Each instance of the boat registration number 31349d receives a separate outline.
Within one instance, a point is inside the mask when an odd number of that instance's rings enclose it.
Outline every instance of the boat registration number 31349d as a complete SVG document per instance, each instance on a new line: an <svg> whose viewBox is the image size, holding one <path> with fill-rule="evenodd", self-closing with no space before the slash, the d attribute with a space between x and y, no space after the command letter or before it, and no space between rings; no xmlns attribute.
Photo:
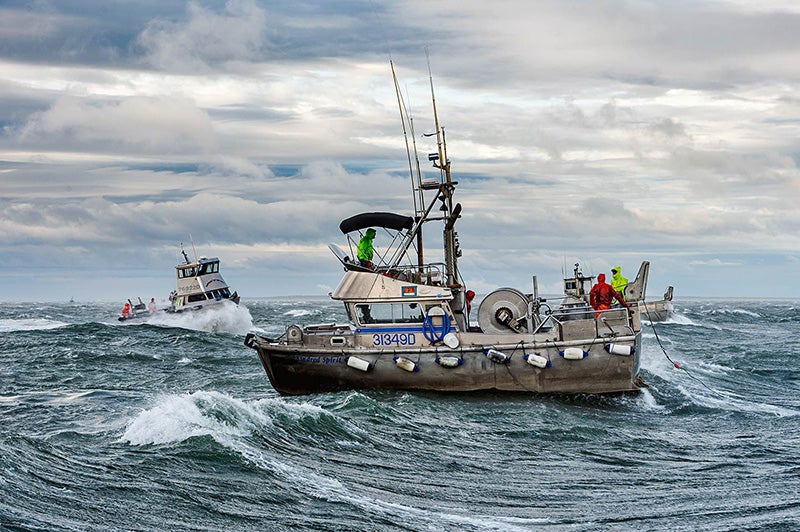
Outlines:
<svg viewBox="0 0 800 532"><path fill-rule="evenodd" d="M416 345L416 335L413 333L383 333L381 334L373 334L373 345L378 346L401 345Z"/></svg>

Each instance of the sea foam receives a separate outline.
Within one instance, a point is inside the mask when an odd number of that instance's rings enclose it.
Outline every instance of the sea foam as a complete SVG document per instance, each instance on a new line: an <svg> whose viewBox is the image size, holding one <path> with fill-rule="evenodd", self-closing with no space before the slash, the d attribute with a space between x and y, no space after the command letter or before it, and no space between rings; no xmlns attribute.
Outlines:
<svg viewBox="0 0 800 532"><path fill-rule="evenodd" d="M67 326L70 324L62 322L48 319L39 318L37 319L0 319L0 332L30 331L35 330L42 330L53 329Z"/></svg>

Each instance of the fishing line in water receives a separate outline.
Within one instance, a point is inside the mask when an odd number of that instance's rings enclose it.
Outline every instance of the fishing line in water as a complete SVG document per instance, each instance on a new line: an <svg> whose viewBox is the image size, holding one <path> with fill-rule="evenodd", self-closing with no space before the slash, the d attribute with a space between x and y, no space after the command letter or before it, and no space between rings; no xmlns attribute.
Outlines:
<svg viewBox="0 0 800 532"><path fill-rule="evenodd" d="M704 387L711 392L717 395L721 395L720 393L712 389L701 379L693 375L690 371L683 367L672 359L667 352L661 341L654 323L650 318L649 310L645 307L645 311L658 344L667 360L677 369L684 371L687 376L701 384Z"/></svg>

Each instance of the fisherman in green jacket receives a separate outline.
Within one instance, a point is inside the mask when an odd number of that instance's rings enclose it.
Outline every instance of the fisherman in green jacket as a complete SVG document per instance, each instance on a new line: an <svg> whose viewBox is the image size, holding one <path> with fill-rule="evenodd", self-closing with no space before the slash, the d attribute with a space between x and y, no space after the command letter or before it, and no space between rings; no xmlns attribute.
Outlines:
<svg viewBox="0 0 800 532"><path fill-rule="evenodd" d="M357 257L361 265L368 268L373 268L372 260L374 252L373 247L373 240L376 235L376 232L373 228L369 228L359 242L357 248Z"/></svg>
<svg viewBox="0 0 800 532"><path fill-rule="evenodd" d="M624 298L624 290L628 283L628 279L622 276L620 266L614 266L611 271L613 275L610 283L613 290L617 292Z"/></svg>

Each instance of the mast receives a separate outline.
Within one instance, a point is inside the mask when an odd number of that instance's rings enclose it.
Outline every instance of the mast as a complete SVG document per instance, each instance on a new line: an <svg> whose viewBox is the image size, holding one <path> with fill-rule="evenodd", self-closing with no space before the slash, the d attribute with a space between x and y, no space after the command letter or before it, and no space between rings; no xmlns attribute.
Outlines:
<svg viewBox="0 0 800 532"><path fill-rule="evenodd" d="M454 312L459 313L463 306L464 301L463 288L459 282L457 259L461 254L454 225L461 212L461 204L453 205L453 195L457 182L452 181L450 171L450 162L447 157L445 129L439 125L438 114L428 51L426 51L437 144L437 152L429 154L428 159L440 173L439 185L427 183L423 184L416 149L416 142L414 142L414 153L417 159L417 175L415 180L411 159L411 149L407 140L406 119L410 122L413 136L413 123L407 114L398 84L393 62L390 62L406 142L409 166L413 187L416 219L413 228L408 232L391 261L394 266L408 250L416 237L417 245L418 267L421 274L424 270L425 264L423 259L422 226L427 221L440 220L444 221L443 246L445 266L445 283L453 292L456 303L452 305ZM437 193L426 207L423 190L435 189ZM441 216L430 217L431 211L440 202ZM428 137L435 135L431 133L422 135Z"/></svg>
<svg viewBox="0 0 800 532"><path fill-rule="evenodd" d="M428 68L437 143L438 161L433 161L434 167L439 168L444 177L443 182L440 186L440 197L446 221L443 233L443 240L447 280L445 285L457 291L462 287L458 281L457 257L460 253L454 228L455 222L460 215L461 207L459 203L454 210L452 198L456 183L451 180L450 162L447 158L445 133L444 128L440 128L438 118L433 81L428 50L426 48L426 56Z"/></svg>

